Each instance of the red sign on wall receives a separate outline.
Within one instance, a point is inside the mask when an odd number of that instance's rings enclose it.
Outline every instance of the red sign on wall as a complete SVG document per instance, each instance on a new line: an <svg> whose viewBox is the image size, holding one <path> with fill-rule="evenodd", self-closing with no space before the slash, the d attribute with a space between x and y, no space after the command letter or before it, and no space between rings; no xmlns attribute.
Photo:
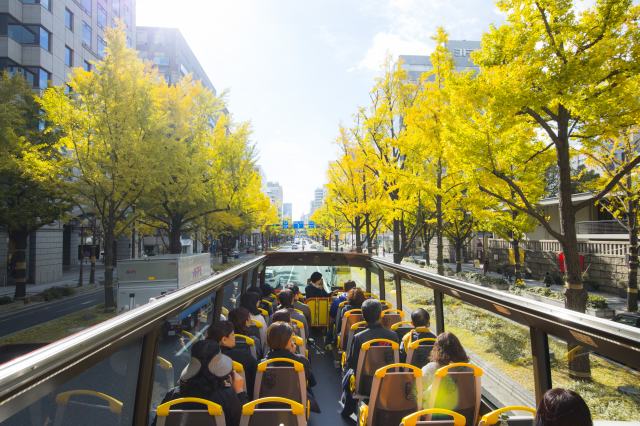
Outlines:
<svg viewBox="0 0 640 426"><path fill-rule="evenodd" d="M566 271L565 257L563 252L559 252L558 255L558 265L561 273L565 273ZM585 270L585 262L584 255L579 255L579 260L581 271L584 272Z"/></svg>

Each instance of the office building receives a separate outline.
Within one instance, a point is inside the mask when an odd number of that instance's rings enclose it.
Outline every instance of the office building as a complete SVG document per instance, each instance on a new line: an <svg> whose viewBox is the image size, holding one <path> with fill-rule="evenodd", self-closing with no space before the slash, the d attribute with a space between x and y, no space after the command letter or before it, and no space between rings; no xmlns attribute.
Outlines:
<svg viewBox="0 0 640 426"><path fill-rule="evenodd" d="M280 220L283 218L283 192L282 187L279 183L275 182L267 182L266 187L266 194L270 199L272 204L276 207L278 212L278 216Z"/></svg>
<svg viewBox="0 0 640 426"><path fill-rule="evenodd" d="M175 84L187 74L192 74L193 78L199 81L215 94L216 90L193 52L179 30L175 28L147 27L137 27L136 46L142 58L153 63L169 84Z"/></svg>
<svg viewBox="0 0 640 426"><path fill-rule="evenodd" d="M285 203L284 202L282 212L283 210L283 218L289 218L291 219L293 217L292 212L292 203Z"/></svg>
<svg viewBox="0 0 640 426"><path fill-rule="evenodd" d="M310 211L309 215L311 215L318 209L322 206L326 193L326 192L325 188L321 187L322 188L317 188L314 192L314 198L311 202L310 207Z"/></svg>
<svg viewBox="0 0 640 426"><path fill-rule="evenodd" d="M480 48L480 41L454 40L450 40L446 45L447 49L451 52L453 58L456 71L464 71L468 70L479 71L479 67L472 62L470 56L472 52ZM433 67L429 56L421 55L399 55L399 61L403 68L407 71L409 80L415 82L419 80L421 75L431 70Z"/></svg>
<svg viewBox="0 0 640 426"><path fill-rule="evenodd" d="M51 85L62 85L67 81L69 72L75 67L82 67L88 70L105 54L105 29L120 20L124 24L127 35L127 42L130 47L135 47L135 0L2 0L0 4L0 70L23 74L34 89L44 89Z"/></svg>

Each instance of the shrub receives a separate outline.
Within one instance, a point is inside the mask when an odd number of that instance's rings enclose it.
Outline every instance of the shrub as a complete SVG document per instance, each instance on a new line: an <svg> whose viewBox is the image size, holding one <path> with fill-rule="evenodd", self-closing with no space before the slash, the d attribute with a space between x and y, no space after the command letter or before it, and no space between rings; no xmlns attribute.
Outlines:
<svg viewBox="0 0 640 426"><path fill-rule="evenodd" d="M11 297L9 296L4 296L0 297L0 305L3 305L11 303L13 301Z"/></svg>
<svg viewBox="0 0 640 426"><path fill-rule="evenodd" d="M509 363L520 362L526 355L526 350L528 341L527 336L524 336L521 330L515 327L497 327L488 331L486 338L489 352L494 353L499 357Z"/></svg>
<svg viewBox="0 0 640 426"><path fill-rule="evenodd" d="M64 286L64 287L55 286L47 289L40 293L39 296L43 298L46 301L54 300L75 294L75 289L71 287Z"/></svg>
<svg viewBox="0 0 640 426"><path fill-rule="evenodd" d="M592 308L595 309L604 309L608 308L608 305L606 300L604 297L596 295L588 295L587 304L587 306Z"/></svg>

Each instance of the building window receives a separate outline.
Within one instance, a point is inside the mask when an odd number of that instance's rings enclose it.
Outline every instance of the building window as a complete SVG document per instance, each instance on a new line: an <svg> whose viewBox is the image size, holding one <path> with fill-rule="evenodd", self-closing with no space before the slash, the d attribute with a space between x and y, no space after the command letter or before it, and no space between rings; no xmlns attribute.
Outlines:
<svg viewBox="0 0 640 426"><path fill-rule="evenodd" d="M92 12L92 0L76 0L76 3L78 3L82 10L90 16L91 16Z"/></svg>
<svg viewBox="0 0 640 426"><path fill-rule="evenodd" d="M98 3L97 8L97 24L99 27L104 29L107 25L107 14L106 10L102 4Z"/></svg>
<svg viewBox="0 0 640 426"><path fill-rule="evenodd" d="M22 3L25 4L39 4L44 8L48 10L51 10L51 1L49 0L22 0Z"/></svg>
<svg viewBox="0 0 640 426"><path fill-rule="evenodd" d="M102 58L104 56L105 52L106 44L104 40L100 37L98 37L97 40L97 50L98 56Z"/></svg>
<svg viewBox="0 0 640 426"><path fill-rule="evenodd" d="M73 65L73 51L70 47L66 46L65 47L65 65L69 67L72 67Z"/></svg>
<svg viewBox="0 0 640 426"><path fill-rule="evenodd" d="M85 71L90 72L92 68L91 63L89 61L85 60L83 62L83 67Z"/></svg>
<svg viewBox="0 0 640 426"><path fill-rule="evenodd" d="M83 33L82 40L84 45L91 49L92 33L92 29L90 25L87 22L83 21Z"/></svg>
<svg viewBox="0 0 640 426"><path fill-rule="evenodd" d="M48 51L52 50L51 49L51 33L42 27L40 27L39 31L39 35L40 47Z"/></svg>
<svg viewBox="0 0 640 426"><path fill-rule="evenodd" d="M43 89L47 88L51 79L51 73L50 73L43 69L39 68L38 71L38 88Z"/></svg>
<svg viewBox="0 0 640 426"><path fill-rule="evenodd" d="M65 27L70 30L73 31L74 15L70 10L65 8Z"/></svg>

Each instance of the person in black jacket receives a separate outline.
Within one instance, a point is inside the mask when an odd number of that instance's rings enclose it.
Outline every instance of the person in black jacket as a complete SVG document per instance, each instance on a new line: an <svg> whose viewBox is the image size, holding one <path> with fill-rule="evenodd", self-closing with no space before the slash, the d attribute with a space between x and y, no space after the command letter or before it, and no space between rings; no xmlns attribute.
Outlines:
<svg viewBox="0 0 640 426"><path fill-rule="evenodd" d="M243 391L244 383L242 377L232 371L232 360L227 356L221 353L219 345L212 340L207 339L194 343L191 349L191 358L190 362L181 374L178 385L167 393L162 402L166 402L183 397L197 397L211 401L220 405L224 413L226 424L230 426L238 426L241 418L242 405L248 402L247 393ZM184 403L174 406L178 409L205 409L201 404L191 403Z"/></svg>
<svg viewBox="0 0 640 426"><path fill-rule="evenodd" d="M386 339L398 342L398 337L396 333L383 327L380 322L382 309L381 303L375 299L369 299L364 301L361 307L363 318L367 323L367 328L354 336L347 364L355 373L361 346L368 341L375 339Z"/></svg>
<svg viewBox="0 0 640 426"><path fill-rule="evenodd" d="M229 321L221 321L211 325L207 331L208 338L216 342L220 345L222 353L243 366L247 385L247 392L250 399L253 399L254 386L257 367L257 361L247 350L236 349L235 333L233 324Z"/></svg>
<svg viewBox="0 0 640 426"><path fill-rule="evenodd" d="M305 288L305 298L318 297L330 297L330 294L325 291L324 286L323 278L321 273L316 271L312 273Z"/></svg>

